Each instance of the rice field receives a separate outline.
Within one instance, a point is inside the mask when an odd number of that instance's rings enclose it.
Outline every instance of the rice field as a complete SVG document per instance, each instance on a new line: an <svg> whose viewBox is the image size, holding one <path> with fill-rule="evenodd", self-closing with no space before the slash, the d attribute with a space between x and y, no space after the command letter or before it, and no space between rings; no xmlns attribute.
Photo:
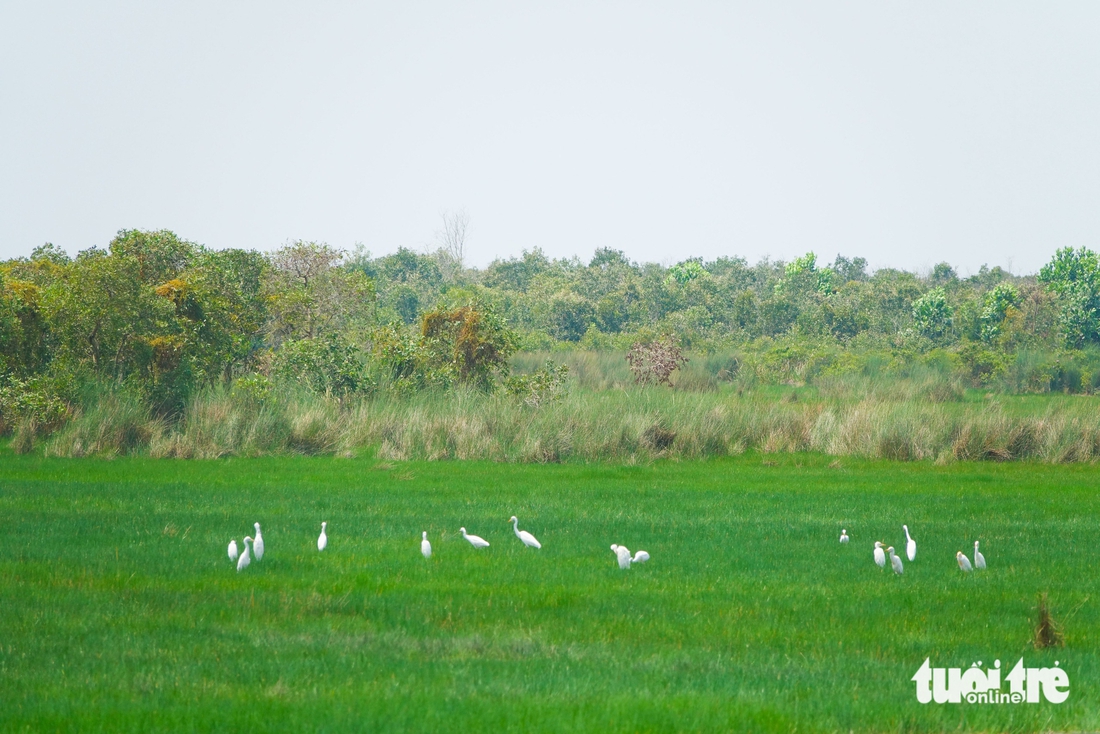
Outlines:
<svg viewBox="0 0 1100 734"><path fill-rule="evenodd" d="M544 465L297 456L186 462L133 457L109 461L0 455L0 728L6 731L230 731L1063 731L1100 729L1100 576L1094 571L1100 506L1096 468L1081 464L891 462L810 454L749 453L698 462ZM933 667L1011 666L1022 656L1028 667L1060 666L1071 681L1066 702L989 705L918 703L912 677L927 657ZM918 542L918 555L901 577L872 563L872 542L882 539L904 556L904 522ZM261 521L267 553L240 574L226 556L227 541L251 533ZM1036 605L1044 592L1065 646L1035 650ZM990 569L967 575L958 570L955 552L971 552L979 539ZM623 572L610 544L649 551L653 559ZM508 521L512 515L543 544L539 551L520 544ZM458 534L461 526L491 543L475 550ZM327 522L328 548L319 554L315 544L322 520ZM433 543L430 560L420 555L421 532ZM836 542L843 527L853 541Z"/></svg>

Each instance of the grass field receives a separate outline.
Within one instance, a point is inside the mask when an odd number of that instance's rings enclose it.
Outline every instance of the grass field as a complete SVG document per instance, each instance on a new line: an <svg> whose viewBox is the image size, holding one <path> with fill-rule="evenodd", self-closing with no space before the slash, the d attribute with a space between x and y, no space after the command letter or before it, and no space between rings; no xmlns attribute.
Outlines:
<svg viewBox="0 0 1100 734"><path fill-rule="evenodd" d="M0 456L0 729L9 730L627 731L755 730L784 731L1097 730L1100 726L1100 574L1096 569L1100 523L1100 475L1089 465L888 463L799 455L748 455L728 459L638 466L527 465L451 462L381 464L372 459L269 458L182 462L136 458L102 461ZM933 666L960 667L997 658L1010 667L1022 655L1029 666L1061 664L1072 681L1068 702L990 706L917 704L911 677L927 656ZM1030 646L1037 595L1046 591L1065 633L1066 647L1037 651ZM903 521L920 544L917 558L899 578L870 561L874 539L904 547ZM224 554L228 539L250 534L252 521L262 522L268 555L239 575ZM979 538L991 568L985 574L962 575L953 558ZM620 572L608 546L615 541L651 552L651 562ZM506 520L513 514L544 543L541 552L521 546ZM461 525L493 543L476 552L457 533ZM314 545L321 519L329 521L329 549L319 554ZM436 550L429 561L418 552L423 529ZM854 539L846 548L835 542L842 526Z"/></svg>

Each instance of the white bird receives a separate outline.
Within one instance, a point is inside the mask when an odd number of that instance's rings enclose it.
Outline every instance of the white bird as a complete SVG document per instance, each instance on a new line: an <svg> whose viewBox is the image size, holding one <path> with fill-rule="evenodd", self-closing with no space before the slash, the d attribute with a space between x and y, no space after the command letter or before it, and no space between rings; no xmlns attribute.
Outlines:
<svg viewBox="0 0 1100 734"><path fill-rule="evenodd" d="M969 560L960 550L956 555L957 562L961 570L965 572L971 572L973 569Z"/></svg>
<svg viewBox="0 0 1100 734"><path fill-rule="evenodd" d="M642 563L648 561L650 558L650 554L643 550L638 550L634 555L632 559L632 563Z"/></svg>
<svg viewBox="0 0 1100 734"><path fill-rule="evenodd" d="M882 542L876 541L874 545L874 562L881 568L885 568L886 558Z"/></svg>
<svg viewBox="0 0 1100 734"><path fill-rule="evenodd" d="M974 568L985 570L987 568L985 559L983 554L980 553L979 548L979 541L975 541L974 546Z"/></svg>
<svg viewBox="0 0 1100 734"><path fill-rule="evenodd" d="M522 531L518 529L518 521L516 516L512 516L509 521L514 524L514 531L517 537L528 547L541 548L541 545L537 539L530 533L526 531Z"/></svg>
<svg viewBox="0 0 1100 734"><path fill-rule="evenodd" d="M236 543L235 539L231 539L228 545L228 556L231 561L235 561L238 559L239 555L238 547Z"/></svg>
<svg viewBox="0 0 1100 734"><path fill-rule="evenodd" d="M629 569L632 561L631 553L625 546L621 546L613 543L610 548L616 555L620 569Z"/></svg>
<svg viewBox="0 0 1100 734"><path fill-rule="evenodd" d="M904 573L904 568L900 557L896 555L894 547L889 547L887 550L890 556L893 571L899 575Z"/></svg>
<svg viewBox="0 0 1100 734"><path fill-rule="evenodd" d="M846 532L846 529L842 529L841 536L840 534L839 541L841 544L845 544L849 543L849 537Z"/></svg>
<svg viewBox="0 0 1100 734"><path fill-rule="evenodd" d="M253 542L253 551L257 561L261 561L264 554L264 543L260 527L260 525L257 521L254 526L256 532L254 541Z"/></svg>
<svg viewBox="0 0 1100 734"><path fill-rule="evenodd" d="M248 545L252 542L252 538L246 536L243 540L244 549L242 554L241 554L237 563L237 571L239 572L248 567L251 560L249 550L250 546Z"/></svg>
<svg viewBox="0 0 1100 734"><path fill-rule="evenodd" d="M462 537L468 541L474 548L482 548L489 547L490 543L478 536L474 535L469 535L463 526L460 530Z"/></svg>
<svg viewBox="0 0 1100 734"><path fill-rule="evenodd" d="M427 539L427 534L425 530L422 534L421 551L425 558L430 558L432 553L431 543Z"/></svg>
<svg viewBox="0 0 1100 734"><path fill-rule="evenodd" d="M323 521L321 531L317 541L317 547L319 551L323 551L327 545L327 537L326 530L327 522Z"/></svg>
<svg viewBox="0 0 1100 734"><path fill-rule="evenodd" d="M910 562L915 561L916 549L916 542L910 535L907 526L903 524L903 528L907 537L906 554Z"/></svg>

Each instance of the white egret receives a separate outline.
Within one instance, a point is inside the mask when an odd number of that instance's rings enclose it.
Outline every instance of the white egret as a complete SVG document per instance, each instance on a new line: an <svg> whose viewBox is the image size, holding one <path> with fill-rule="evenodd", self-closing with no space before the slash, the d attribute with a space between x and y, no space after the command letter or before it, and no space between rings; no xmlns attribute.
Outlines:
<svg viewBox="0 0 1100 734"><path fill-rule="evenodd" d="M327 537L326 530L327 522L323 520L321 531L317 541L317 545L318 551L322 551L326 548L327 544Z"/></svg>
<svg viewBox="0 0 1100 734"><path fill-rule="evenodd" d="M965 572L971 572L973 568L968 558L960 550L956 555L957 562L961 570Z"/></svg>
<svg viewBox="0 0 1100 734"><path fill-rule="evenodd" d="M463 526L460 530L462 537L468 541L474 548L482 548L489 547L490 543L478 536L474 535L469 535Z"/></svg>
<svg viewBox="0 0 1100 734"><path fill-rule="evenodd" d="M974 546L974 567L978 569L984 570L987 568L985 559L983 554L980 553L979 548L979 541L975 541Z"/></svg>
<svg viewBox="0 0 1100 734"><path fill-rule="evenodd" d="M916 542L910 535L906 524L902 526L907 538L906 554L910 562L915 561L916 549Z"/></svg>
<svg viewBox="0 0 1100 734"><path fill-rule="evenodd" d="M874 562L881 568L885 568L886 556L884 551L882 542L876 541L874 545Z"/></svg>
<svg viewBox="0 0 1100 734"><path fill-rule="evenodd" d="M422 534L421 551L425 558L430 558L432 553L431 545L427 538L427 534L425 530Z"/></svg>
<svg viewBox="0 0 1100 734"><path fill-rule="evenodd" d="M264 543L260 527L260 523L254 523L255 533L255 538L252 547L257 561L261 561L264 554Z"/></svg>
<svg viewBox="0 0 1100 734"><path fill-rule="evenodd" d="M537 539L530 533L526 531L522 531L518 529L518 521L516 516L512 516L509 521L514 524L514 530L515 534L526 546L536 548L541 548L541 545Z"/></svg>
<svg viewBox="0 0 1100 734"><path fill-rule="evenodd" d="M235 539L231 539L228 545L228 556L231 561L235 561L238 559L239 555L238 547L236 543Z"/></svg>
<svg viewBox="0 0 1100 734"><path fill-rule="evenodd" d="M900 575L904 573L904 568L900 557L896 555L894 547L889 547L887 550L890 556L892 568L895 573Z"/></svg>
<svg viewBox="0 0 1100 734"><path fill-rule="evenodd" d="M625 546L621 546L613 543L610 548L616 555L620 569L629 569L632 561L631 554L629 550Z"/></svg>
<svg viewBox="0 0 1100 734"><path fill-rule="evenodd" d="M648 561L650 558L650 554L643 550L638 550L634 555L632 559L632 563L642 563Z"/></svg>
<svg viewBox="0 0 1100 734"><path fill-rule="evenodd" d="M239 572L248 567L251 560L249 550L252 538L246 536L243 540L244 549L239 558L237 565L237 571Z"/></svg>
<svg viewBox="0 0 1100 734"><path fill-rule="evenodd" d="M846 532L846 529L842 529L839 539L840 544L845 544L849 543L849 537Z"/></svg>

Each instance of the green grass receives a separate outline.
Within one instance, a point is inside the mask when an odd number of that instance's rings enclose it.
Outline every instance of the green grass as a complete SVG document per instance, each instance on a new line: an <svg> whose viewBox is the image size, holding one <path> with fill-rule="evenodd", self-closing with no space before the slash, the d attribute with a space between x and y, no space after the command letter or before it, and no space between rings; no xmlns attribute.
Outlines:
<svg viewBox="0 0 1100 734"><path fill-rule="evenodd" d="M1100 575L1095 570L1100 511L1097 470L1084 465L886 463L802 455L747 455L731 459L641 466L527 465L442 462L379 464L373 460L293 457L184 462L143 459L103 461L0 456L0 728L5 730L640 731L746 730L787 731L1096 730L1100 725ZM1030 667L1060 662L1071 678L1071 697L1063 705L918 705L910 678L927 656L934 666L967 667L976 660L1012 665L1022 655ZM903 547L903 521L919 542L919 553L902 578L880 571L870 560L876 538ZM1067 646L1042 653L1029 647L1038 593L1047 591ZM268 556L239 575L225 556L226 542L250 532L255 519L263 523ZM955 568L954 551L970 549L977 538L991 563L988 573L965 576ZM650 551L653 561L622 573L608 547L613 541ZM544 543L541 552L521 547L506 521L513 514ZM494 545L476 552L457 533L462 524ZM319 555L314 546L321 519L329 521L329 549ZM419 553L420 532L427 529L436 553L428 562ZM841 526L854 538L847 548L835 542Z"/></svg>

